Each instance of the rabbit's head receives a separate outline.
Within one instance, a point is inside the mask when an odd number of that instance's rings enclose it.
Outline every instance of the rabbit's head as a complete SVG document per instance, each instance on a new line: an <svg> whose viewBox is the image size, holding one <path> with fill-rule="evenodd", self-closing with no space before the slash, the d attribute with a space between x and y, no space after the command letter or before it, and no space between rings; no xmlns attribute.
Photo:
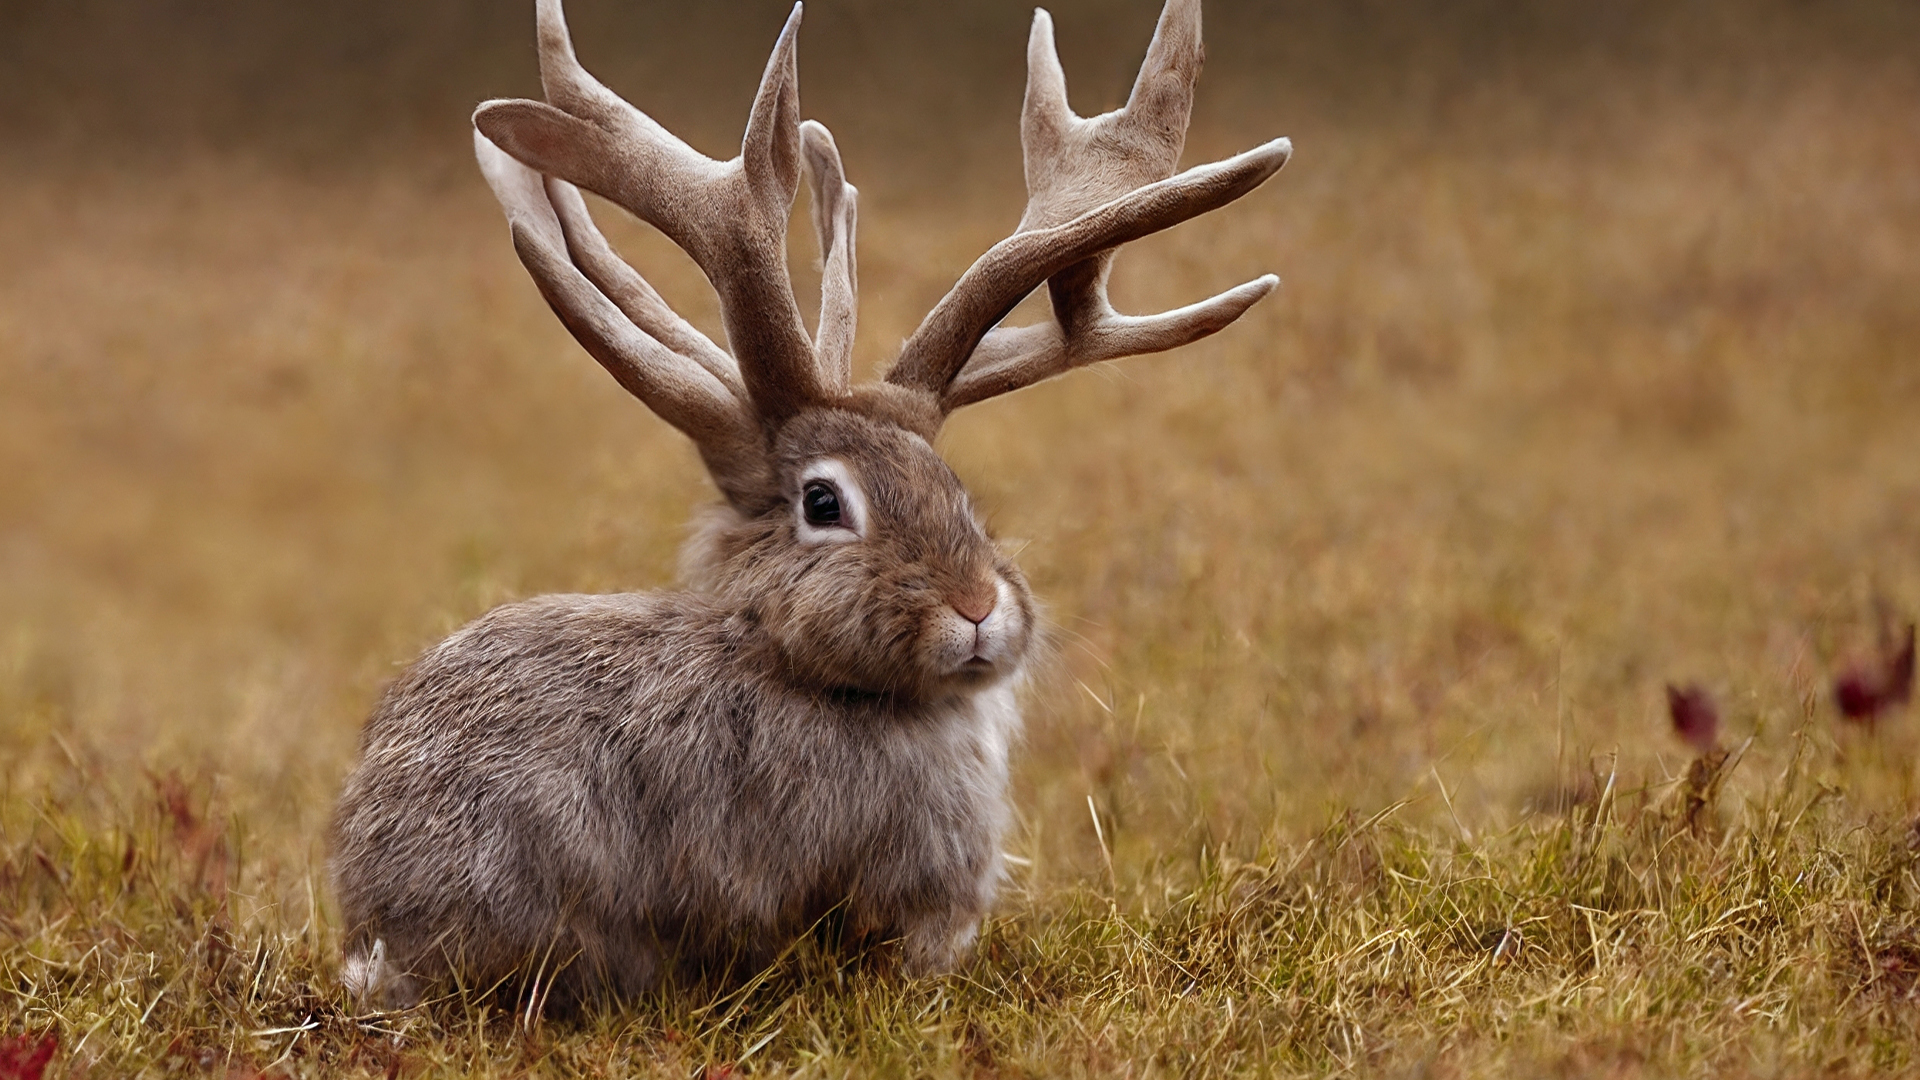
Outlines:
<svg viewBox="0 0 1920 1080"><path fill-rule="evenodd" d="M1018 229L975 262L914 332L881 382L855 386L851 374L856 302L856 199L831 134L815 121L800 122L795 42L802 11L797 3L765 70L738 157L722 163L702 156L597 81L578 64L558 0L539 0L543 100L488 101L474 113L476 155L512 226L516 249L549 303L576 337L626 388L693 439L726 500L691 543L691 582L735 597L769 629L794 676L825 686L920 696L978 685L1016 671L1032 643L1033 603L1017 570L992 547L958 481L930 445L948 412L1094 362L1173 348L1225 328L1278 283L1270 274L1197 304L1150 318L1121 316L1109 304L1105 287L1116 247L1237 199L1277 172L1291 154L1287 139L1175 175L1202 57L1199 0L1168 0L1127 106L1086 120L1070 111L1047 12L1034 15L1022 131L1029 202ZM576 185L594 191L660 229L695 260L718 291L728 350L676 315L599 234ZM810 335L793 294L785 254L788 217L804 172L822 253L821 310ZM1046 284L1054 317L1030 327L998 327L1016 303Z"/></svg>
<svg viewBox="0 0 1920 1080"><path fill-rule="evenodd" d="M1035 610L1024 576L987 535L959 479L920 433L854 407L806 410L783 425L772 446L768 494L746 513L734 507L711 517L689 542L689 574L699 586L731 597L769 633L789 674L808 685L925 699L971 690L1018 673L1034 640Z"/></svg>

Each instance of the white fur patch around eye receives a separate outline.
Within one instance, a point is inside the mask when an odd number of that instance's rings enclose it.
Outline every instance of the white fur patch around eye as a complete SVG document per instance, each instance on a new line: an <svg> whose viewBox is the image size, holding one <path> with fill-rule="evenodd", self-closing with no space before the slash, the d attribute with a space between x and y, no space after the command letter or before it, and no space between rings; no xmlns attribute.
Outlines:
<svg viewBox="0 0 1920 1080"><path fill-rule="evenodd" d="M799 484L801 495L794 506L797 536L804 544L849 543L864 539L869 521L868 504L863 491L849 468L840 459L828 457L810 462L801 473ZM815 481L823 481L833 486L842 511L840 521L834 525L814 525L805 520L804 493L808 484Z"/></svg>

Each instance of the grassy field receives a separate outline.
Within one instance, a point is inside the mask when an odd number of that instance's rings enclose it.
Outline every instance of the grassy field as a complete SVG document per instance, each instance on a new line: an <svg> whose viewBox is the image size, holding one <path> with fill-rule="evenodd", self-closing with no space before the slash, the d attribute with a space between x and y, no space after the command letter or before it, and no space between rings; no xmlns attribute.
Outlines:
<svg viewBox="0 0 1920 1080"><path fill-rule="evenodd" d="M1920 1075L1920 717L1844 724L1828 695L1831 674L1920 607L1920 101L1911 9L1864 3L1620 8L1433 6L1411 30L1387 7L1217 13L1189 161L1291 134L1295 162L1244 203L1128 249L1115 288L1125 310L1180 304L1271 269L1286 285L1237 327L1190 349L1039 387L957 416L942 446L1047 600L1059 647L1034 677L1016 778L1015 870L974 962L953 977L909 983L805 945L748 986L562 1023L454 999L405 1015L357 1016L342 997L321 838L363 714L399 664L493 604L541 592L667 586L685 520L711 492L688 445L605 378L540 303L438 96L358 145L234 127L86 137L138 96L76 97L0 157L0 962L0 1040L0 1079L42 1034L59 1040L48 1076L993 1075ZM802 65L808 111L833 124L863 193L861 363L878 367L963 267L1018 218L1019 6L937 22L821 0ZM710 151L732 139L775 18L723 43L703 17L673 24L697 56L729 57L662 109ZM1086 2L1056 9L1078 108L1117 104L1154 5ZM608 221L617 244L692 318L714 328L714 304L688 261L636 224ZM1669 729L1667 683L1701 683L1719 702L1726 759L1696 757ZM645 105L669 41L604 64ZM528 91L531 56L510 51L491 90ZM157 95L156 116L192 113L199 84ZM804 212L796 222L796 277L809 289ZM297 127L309 113L276 99L264 114Z"/></svg>

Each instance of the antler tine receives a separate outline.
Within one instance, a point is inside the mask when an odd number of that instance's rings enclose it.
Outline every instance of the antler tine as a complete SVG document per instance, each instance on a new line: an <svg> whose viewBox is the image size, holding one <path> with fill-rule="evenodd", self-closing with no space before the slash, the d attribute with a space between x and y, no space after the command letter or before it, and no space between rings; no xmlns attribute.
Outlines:
<svg viewBox="0 0 1920 1080"><path fill-rule="evenodd" d="M569 228L553 203L554 183L509 157L477 130L474 136L476 159L508 218L515 249L546 300L570 332L621 385L670 424L689 435L724 494L740 502L764 486L762 456L747 451L759 436L724 379L665 345L635 323L569 259ZM653 291L628 268L625 272L649 295Z"/></svg>
<svg viewBox="0 0 1920 1080"><path fill-rule="evenodd" d="M699 330L678 315L640 274L619 257L596 226L578 188L564 181L545 177L546 192L565 235L567 250L575 266L641 330L681 356L692 359L721 382L738 401L744 401L746 394L735 359Z"/></svg>
<svg viewBox="0 0 1920 1080"><path fill-rule="evenodd" d="M594 77L579 63L565 18L563 0L536 0L536 36L542 88L547 102L570 114L595 120L603 127L629 120L631 106ZM655 124L658 136L675 141L671 133ZM640 113L640 118L651 125L651 119Z"/></svg>
<svg viewBox="0 0 1920 1080"><path fill-rule="evenodd" d="M850 387L852 359L857 317L857 267L855 249L857 214L857 189L846 181L837 146L828 128L811 119L800 124L803 159L812 196L811 214L819 241L822 261L821 310L815 337L816 365L831 392L844 395Z"/></svg>
<svg viewBox="0 0 1920 1080"><path fill-rule="evenodd" d="M721 163L699 153L598 82L577 63L559 0L539 0L538 19L543 82L551 102L517 100L485 102L475 113L475 126L501 149L530 168L600 194L662 231L696 261L719 295L728 342L755 416L770 428L826 395L785 265L785 233L800 170L796 41L802 10L797 3L776 44L755 97L739 157Z"/></svg>
<svg viewBox="0 0 1920 1080"><path fill-rule="evenodd" d="M1174 175L1191 109L1193 87L1203 59L1199 0L1167 0L1127 107L1087 120L1070 111L1048 12L1037 9L1028 46L1029 77L1022 118L1022 137L1029 202L1016 233L983 256L917 330L888 379L934 392L946 412L1093 362L1174 348L1223 329L1277 285L1277 278L1267 275L1195 305L1150 317L1125 317L1113 311L1105 292L1115 247L1231 201L1262 183L1287 162L1292 144L1282 138L1220 163ZM1042 280L1048 281L1054 317L1050 325L988 330ZM1032 257L1022 264L1005 248L1032 239ZM998 274L980 273L991 260ZM1103 219L1109 232L1091 226Z"/></svg>
<svg viewBox="0 0 1920 1080"><path fill-rule="evenodd" d="M1035 11L1027 49L1028 77L1022 109L1022 136L1023 150L1030 146L1056 144L1079 119L1071 111L1063 69L1058 58L1050 13L1042 8ZM1025 153L1024 164L1029 171L1039 164L1032 153ZM1030 175L1026 178L1031 191L1035 178Z"/></svg>
<svg viewBox="0 0 1920 1080"><path fill-rule="evenodd" d="M1128 126L1143 135L1156 134L1172 149L1166 168L1171 169L1184 143L1197 79L1206 57L1202 37L1202 0L1168 0L1156 25L1156 29L1124 110Z"/></svg>
<svg viewBox="0 0 1920 1080"><path fill-rule="evenodd" d="M989 333L942 397L942 409L949 412L1101 361L1170 350L1219 332L1279 285L1279 277L1268 274L1204 301L1154 316L1130 317L1110 312L1098 322L1072 333L1052 321L1024 327L998 329ZM1084 271L1084 263L1056 277L1056 281ZM1091 288L1086 282L1073 282L1075 288Z"/></svg>
<svg viewBox="0 0 1920 1080"><path fill-rule="evenodd" d="M800 175L800 145L798 107L797 40L803 4L796 2L763 72L742 141L741 158L747 179L758 191L781 198L779 215L783 230L789 206L797 192Z"/></svg>

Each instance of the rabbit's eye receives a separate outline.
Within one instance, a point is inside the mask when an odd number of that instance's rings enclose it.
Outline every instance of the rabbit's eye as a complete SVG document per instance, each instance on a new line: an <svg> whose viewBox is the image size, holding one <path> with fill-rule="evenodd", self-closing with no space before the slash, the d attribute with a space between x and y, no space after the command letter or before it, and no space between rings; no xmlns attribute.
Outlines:
<svg viewBox="0 0 1920 1080"><path fill-rule="evenodd" d="M833 485L825 481L815 480L805 484L802 495L803 514L807 523L816 526L828 526L839 525L842 521L842 511L839 496Z"/></svg>

